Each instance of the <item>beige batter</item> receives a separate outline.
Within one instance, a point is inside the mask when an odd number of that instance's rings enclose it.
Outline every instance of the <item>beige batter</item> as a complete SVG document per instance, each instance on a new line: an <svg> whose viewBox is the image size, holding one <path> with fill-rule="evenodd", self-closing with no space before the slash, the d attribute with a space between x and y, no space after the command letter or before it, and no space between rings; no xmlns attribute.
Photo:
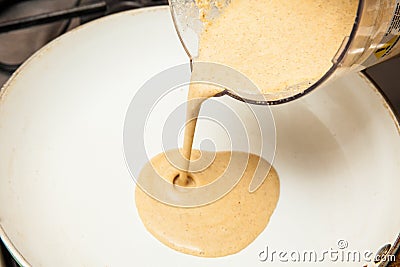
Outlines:
<svg viewBox="0 0 400 267"><path fill-rule="evenodd" d="M136 192L136 205L140 216L146 228L159 240L166 245L180 252L203 257L219 257L236 253L248 246L265 228L276 206L279 196L279 181L277 173L272 167L262 185L254 192L250 193L249 188L252 179L261 180L254 176L259 174L256 170L258 166L270 166L265 161L257 156L246 154L242 152L218 152L212 164L202 172L194 172L187 174L191 163L188 159L195 160L199 159L200 152L192 149L192 145L198 116L202 103L208 98L212 96L221 89L214 86L199 84L192 84L188 93L187 120L185 129L184 144L182 151L176 151L176 154L181 153L185 162L183 170L178 170L169 162L164 154L160 154L151 160L151 164L147 164L141 172L138 180L145 179L149 175L155 174L152 170L156 170L156 174L171 183L168 194L174 194L174 190L179 190L175 185L190 187L207 185L220 177L234 157L240 161L232 175L232 179L241 178L238 184L224 197L208 205L194 208L184 208L167 205L153 198L137 187ZM205 155L205 159L211 158ZM202 151L203 155L208 152ZM244 173L240 172L245 169Z"/></svg>
<svg viewBox="0 0 400 267"><path fill-rule="evenodd" d="M229 66L243 73L253 81L264 94L278 94L290 90L298 93L303 91L320 78L331 68L333 59L340 47L345 37L350 35L354 22L359 1L354 0L232 0L230 4L224 8L219 17L205 24L205 29L200 36L199 51L199 57L195 60L219 63ZM200 9L206 12L211 0L197 0ZM297 88L287 88L293 85L298 85Z"/></svg>
<svg viewBox="0 0 400 267"><path fill-rule="evenodd" d="M195 131L198 116L200 111L201 105L206 99L212 97L222 89L218 87L204 84L192 84L189 89L187 107L186 121L184 137L184 142L182 152L184 158L186 162L184 170L180 172L180 176L178 178L175 183L181 186L187 186L190 182L187 175L187 171L189 168Z"/></svg>
<svg viewBox="0 0 400 267"><path fill-rule="evenodd" d="M279 196L279 181L278 176L274 169L270 171L267 178L255 193L248 193L249 185L257 165L261 159L254 155L250 155L240 152L218 152L212 165L202 172L190 174L196 186L201 186L211 183L223 173L231 157L248 157L248 163L242 178L232 191L219 200L208 205L194 208L182 208L166 205L152 198L137 187L136 192L136 203L139 214L148 231L164 244L180 252L203 257L218 257L233 254L240 251L251 243L265 228L277 204ZM152 165L147 165L147 169L153 166L162 177L171 183L171 190L176 190L172 184L175 177L180 172L169 163L164 154L160 154L151 160ZM198 150L193 150L192 160L197 158L201 155ZM141 172L146 174L146 168Z"/></svg>
<svg viewBox="0 0 400 267"><path fill-rule="evenodd" d="M320 78L332 65L331 61L337 52L344 38L350 34L359 0L268 0L233 0L216 20L208 23L200 38L199 61L209 61L228 65L245 74L265 93L275 94L287 90L303 90ZM182 152L184 169L179 170L172 166L164 154L157 155L142 171L140 179L145 179L155 169L157 173L171 184L168 194L178 190L177 186L202 186L210 183L219 178L229 164L231 157L249 157L244 174L239 171L232 176L240 175L241 181L223 198L204 206L192 208L175 207L160 202L145 193L138 186L136 192L136 204L141 218L145 226L155 237L168 246L181 252L204 257L217 257L236 253L251 243L265 228L276 206L279 196L279 180L274 168L270 171L263 184L253 193L249 193L249 185L260 162L264 160L254 155L249 155L238 152L218 152L212 164L202 172L188 173L190 161L199 157L200 151L191 151L197 119L202 102L223 89L202 85L192 85L189 91L187 114L187 122ZM202 10L200 14L204 20L210 0L195 0ZM291 89L287 86L301 84L296 89Z"/></svg>

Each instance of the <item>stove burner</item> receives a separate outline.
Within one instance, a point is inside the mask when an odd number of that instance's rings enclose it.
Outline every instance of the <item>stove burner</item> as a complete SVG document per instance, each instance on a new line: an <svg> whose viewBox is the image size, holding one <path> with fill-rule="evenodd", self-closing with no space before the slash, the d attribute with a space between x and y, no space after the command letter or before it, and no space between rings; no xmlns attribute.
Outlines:
<svg viewBox="0 0 400 267"><path fill-rule="evenodd" d="M72 18L80 18L80 24L99 18L103 16L123 11L137 8L168 4L168 0L139 0L135 1L129 0L111 0L97 1L85 4L81 4L82 0L77 0L74 7L62 10L55 11L11 20L0 23L0 34L2 34L35 26L68 20L57 35L61 35L69 30ZM22 63L13 64L5 63L0 60L0 71L9 75L13 73ZM11 1L8 0L0 2L0 14L6 10L11 8L20 1Z"/></svg>

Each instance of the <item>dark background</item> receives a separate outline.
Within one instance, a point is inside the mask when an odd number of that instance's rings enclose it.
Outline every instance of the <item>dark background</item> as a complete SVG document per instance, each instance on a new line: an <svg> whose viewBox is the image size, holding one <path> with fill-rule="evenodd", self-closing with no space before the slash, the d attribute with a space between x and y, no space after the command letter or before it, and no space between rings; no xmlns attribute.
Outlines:
<svg viewBox="0 0 400 267"><path fill-rule="evenodd" d="M397 116L400 120L400 57L398 57L370 68L365 72L382 90L387 97L388 100L391 104L396 113Z"/></svg>

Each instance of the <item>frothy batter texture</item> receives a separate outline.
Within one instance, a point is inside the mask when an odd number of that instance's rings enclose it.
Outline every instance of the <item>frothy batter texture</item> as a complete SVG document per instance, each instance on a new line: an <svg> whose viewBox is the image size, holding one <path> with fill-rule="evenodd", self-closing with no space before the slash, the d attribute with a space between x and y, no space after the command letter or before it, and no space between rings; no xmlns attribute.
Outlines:
<svg viewBox="0 0 400 267"><path fill-rule="evenodd" d="M250 182L259 163L262 159L254 155L249 155L242 152L218 152L212 164L203 171L190 174L194 181L196 186L202 186L211 183L222 175L231 157L244 157L248 159L245 171L239 167L240 172L243 176L236 186L230 192L220 199L208 205L192 208L180 208L161 203L145 193L138 186L136 190L136 203L139 214L148 231L164 244L178 251L196 256L209 257L218 257L233 254L240 251L246 247L265 229L276 206L279 196L279 181L277 173L272 168L261 186L253 194L248 191ZM172 166L164 154L160 154L151 160L152 165L146 167L154 168L163 178L171 183L171 193L174 188L173 181L179 171ZM200 152L194 149L192 159L200 157ZM146 173L145 168L141 173Z"/></svg>
<svg viewBox="0 0 400 267"><path fill-rule="evenodd" d="M346 36L350 35L354 23L359 1L354 0L232 0L219 17L205 24L205 28L200 37L198 61L214 62L227 65L243 73L251 79L264 94L275 94L291 90L290 85L300 85L294 90L298 93L303 91L323 76L332 66L332 60L338 51ZM197 0L202 3L201 8L210 1Z"/></svg>

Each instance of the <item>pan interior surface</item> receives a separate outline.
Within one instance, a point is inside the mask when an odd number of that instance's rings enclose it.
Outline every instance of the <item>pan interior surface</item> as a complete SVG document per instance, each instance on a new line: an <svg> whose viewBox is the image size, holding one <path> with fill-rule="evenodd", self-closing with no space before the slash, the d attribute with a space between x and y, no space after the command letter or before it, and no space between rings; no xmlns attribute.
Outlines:
<svg viewBox="0 0 400 267"><path fill-rule="evenodd" d="M167 248L146 231L137 213L134 201L135 184L126 166L123 151L123 128L126 111L136 91L152 76L168 68L189 61L173 27L168 7L156 7L117 14L88 24L57 39L33 56L11 79L3 89L0 105L0 221L2 236L20 257L33 266L194 266L263 266L268 263L259 260L260 253L266 249L280 251L298 251L313 250L320 253L331 248L337 249L338 240L346 241L350 250L375 252L382 246L395 240L400 229L400 213L396 212L400 185L400 143L398 126L381 96L365 78L357 74L344 78L297 101L272 108L277 130L277 148L274 166L280 177L281 191L277 207L266 230L249 246L238 254L221 258L209 259L188 256ZM327 260L321 263L299 262L299 266L321 265L332 266L338 263ZM214 129L198 130L198 138L207 137ZM341 266L362 266L357 262L341 262ZM275 259L273 266L288 264ZM179 97L184 98L186 93L183 89ZM267 107L256 107L260 112Z"/></svg>

